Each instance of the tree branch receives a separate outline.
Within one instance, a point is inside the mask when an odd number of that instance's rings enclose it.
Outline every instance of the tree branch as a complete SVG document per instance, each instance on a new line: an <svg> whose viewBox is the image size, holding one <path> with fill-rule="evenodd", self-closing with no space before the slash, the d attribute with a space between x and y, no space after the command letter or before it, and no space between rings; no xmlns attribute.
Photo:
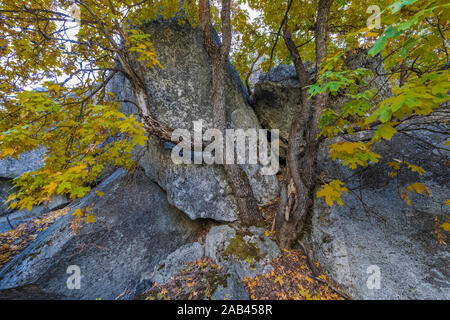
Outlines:
<svg viewBox="0 0 450 320"><path fill-rule="evenodd" d="M272 65L274 52L277 45L280 34L283 27L286 24L287 20L288 14L290 10L293 0L290 0L289 2L283 18L280 25L277 33L276 36L274 44L272 47L270 57L270 62L269 69L270 69Z"/></svg>
<svg viewBox="0 0 450 320"><path fill-rule="evenodd" d="M209 0L199 0L198 6L199 8L199 18L200 28L202 32L204 46L206 50L210 56L217 54L219 49L217 44L214 41L211 23L210 4Z"/></svg>

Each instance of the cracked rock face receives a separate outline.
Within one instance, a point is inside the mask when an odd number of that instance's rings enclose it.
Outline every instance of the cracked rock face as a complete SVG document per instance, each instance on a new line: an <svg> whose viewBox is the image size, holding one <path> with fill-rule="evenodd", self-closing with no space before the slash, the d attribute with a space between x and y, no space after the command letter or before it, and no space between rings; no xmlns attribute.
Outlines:
<svg viewBox="0 0 450 320"><path fill-rule="evenodd" d="M259 74L258 80L254 83L254 89L251 98L252 105L259 120L264 128L280 130L280 156L285 159L288 146L288 139L292 121L296 114L302 110L302 95L300 86L295 69L294 65L279 65L264 74ZM390 96L392 93L386 76L379 76L376 74L384 74L384 65L379 57L368 58L367 54L368 50L360 49L353 53L348 53L344 62L349 69L366 68L372 71L375 75L370 83L370 86L377 89L381 97ZM341 94L331 98L331 104L332 108L338 108L344 104L347 98ZM305 64L305 68L308 73L312 84L315 80L315 66L308 60Z"/></svg>
<svg viewBox="0 0 450 320"><path fill-rule="evenodd" d="M170 279L184 268L189 263L200 259L204 256L209 257L218 265L224 269L227 275L226 285L220 285L212 295L212 299L217 300L233 300L250 299L242 284L243 277L250 278L272 271L271 261L277 257L280 253L278 246L271 240L264 235L265 230L260 228L250 227L248 231L237 231L233 228L227 225L213 226L209 231L206 237L205 243L201 244L197 242L183 246L167 256L159 265L155 266L154 271L145 275L142 281L146 283L145 287L149 289L155 282L159 285L167 283Z"/></svg>
<svg viewBox="0 0 450 320"><path fill-rule="evenodd" d="M449 218L450 210L444 203L448 198L450 173L446 162L450 153L437 149L423 147L428 145L423 142L418 145L409 138L399 134L390 141L376 145L374 151L382 155L380 162L365 169L353 171L327 158L327 143L322 146L319 164L321 171L326 173L327 178L345 181L347 189L354 190L343 196L344 206L334 205L331 209L321 200L316 199L312 221L312 232L311 236L316 256L321 264L336 281L345 287L354 298L363 299L450 299L450 272L449 267L450 251L447 244L440 243L435 230L440 231L444 241L449 242L449 234L438 227ZM403 170L397 179L393 179L386 174L390 171L386 163L395 159L403 159L428 170L421 176L407 169ZM411 193L411 206L399 197L400 189L418 181L422 182L430 188L432 196L428 197ZM415 131L410 134L436 146L442 146L448 138L443 134L432 133L424 129ZM380 290L366 284L379 269L380 281ZM362 134L357 138L364 138L366 134Z"/></svg>
<svg viewBox="0 0 450 320"><path fill-rule="evenodd" d="M156 21L145 25L144 30L151 35L153 44L164 70L157 68L146 71L146 81L152 115L167 125L175 129L187 129L193 134L193 121L203 120L203 128L211 128L213 119L211 100L211 61L204 49L199 31L193 29L188 25L180 25L175 21ZM177 165L172 162L170 147L151 136L148 150L141 159L141 164L147 175L167 192L169 202L185 213L192 219L207 218L227 222L237 220L236 205L222 167L215 165ZM261 128L253 109L247 103L247 94L235 70L229 63L226 81L226 103L229 128ZM249 176L250 183L257 201L260 205L266 204L278 196L279 189L276 175L262 175L260 171L261 165L242 165ZM116 94L118 100L134 100L129 81L118 75L110 85L110 90ZM123 112L130 114L136 112L133 104L123 103L121 107Z"/></svg>
<svg viewBox="0 0 450 320"><path fill-rule="evenodd" d="M302 109L300 85L293 65L278 65L265 74L260 74L255 84L251 99L255 112L264 128L276 129L280 129L280 156L285 159L288 146L288 139L292 121L297 112ZM314 73L314 69L312 64L304 64L312 80Z"/></svg>

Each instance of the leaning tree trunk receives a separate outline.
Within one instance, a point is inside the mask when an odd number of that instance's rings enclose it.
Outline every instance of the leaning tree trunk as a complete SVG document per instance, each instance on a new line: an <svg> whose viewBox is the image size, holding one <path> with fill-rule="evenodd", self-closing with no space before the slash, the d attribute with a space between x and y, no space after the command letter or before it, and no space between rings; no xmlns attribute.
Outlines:
<svg viewBox="0 0 450 320"><path fill-rule="evenodd" d="M257 225L261 223L261 216L258 214L257 205L249 180L245 172L239 164L226 164L224 155L223 163L228 182L229 182L236 200L240 219L245 225ZM217 55L213 55L212 58L212 101L214 117L214 127L222 132L223 136L226 137L225 133L226 127L226 111L224 85L225 83L225 75L226 57Z"/></svg>
<svg viewBox="0 0 450 320"><path fill-rule="evenodd" d="M202 31L204 46L212 61L212 100L214 119L213 123L215 128L221 131L224 137L226 137L225 132L227 125L225 95L226 73L226 66L231 46L231 0L222 0L221 21L222 19L222 44L218 44L214 41L210 11L210 4L209 0L199 0L199 7L200 26ZM261 224L262 219L258 212L256 201L247 175L240 165L234 164L226 164L225 155L223 161L227 180L230 184L236 200L239 213L239 217L241 222L246 225L256 225Z"/></svg>
<svg viewBox="0 0 450 320"><path fill-rule="evenodd" d="M112 50L115 53L120 65L120 70L130 82L132 87L135 100L135 102L129 101L135 104L138 110L140 120L149 135L155 135L164 140L171 141L171 134L173 130L152 117L150 110L148 95L146 91L146 87L144 73L144 69L140 63L139 63L137 54L132 52L128 52L116 43L113 36L108 28L106 28L99 18L86 3L82 1L78 3L88 12L90 16L97 24L99 29L108 40ZM119 28L117 31L125 38L125 35L123 30Z"/></svg>
<svg viewBox="0 0 450 320"><path fill-rule="evenodd" d="M320 132L319 125L319 116L328 103L328 96L324 94L319 95L313 100L308 100L307 86L309 85L309 76L305 69L297 47L291 37L286 20L284 28L284 37L285 43L293 58L296 71L302 90L302 108L295 116L291 125L287 158L286 170L282 186L278 213L276 219L277 240L282 248L290 248L299 237L303 229L306 217L313 203L314 197L314 189L316 185L316 164L319 145L318 136ZM320 0L317 13L316 30L316 67L318 71L321 62L327 54L328 32L328 14L333 0Z"/></svg>
<svg viewBox="0 0 450 320"><path fill-rule="evenodd" d="M146 87L144 72L145 69L139 61L137 55L134 53L126 53L122 52L118 56L124 74L130 82L132 89L135 101L134 103L137 108L140 120L143 124L146 131L149 135L154 135L166 141L177 143L180 141L172 141L172 135L173 129L160 122L153 117L150 111L149 99Z"/></svg>

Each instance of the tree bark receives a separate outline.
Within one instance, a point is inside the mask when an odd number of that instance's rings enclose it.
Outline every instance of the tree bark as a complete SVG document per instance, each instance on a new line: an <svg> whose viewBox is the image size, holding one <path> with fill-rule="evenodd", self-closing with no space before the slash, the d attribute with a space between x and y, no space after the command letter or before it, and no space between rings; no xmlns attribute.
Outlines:
<svg viewBox="0 0 450 320"><path fill-rule="evenodd" d="M213 35L210 12L210 4L209 0L199 0L199 7L200 26L202 33L204 46L212 61L212 104L214 117L213 126L222 132L224 138L226 137L225 132L227 125L226 107L225 98L226 66L231 46L231 0L222 0L221 21L222 19L222 44L215 43ZM258 211L257 204L247 175L240 165L234 164L226 164L226 159L223 159L225 172L235 197L239 213L239 218L242 223L246 225L261 225L262 219Z"/></svg>
<svg viewBox="0 0 450 320"><path fill-rule="evenodd" d="M284 28L284 41L293 59L302 94L302 108L293 119L289 139L286 171L281 191L279 210L276 219L276 231L277 239L281 247L288 248L292 246L299 237L303 229L306 217L314 201L314 190L316 183L316 163L319 144L318 136L320 132L319 123L319 117L328 102L328 96L324 94L319 95L313 100L308 100L307 86L309 85L309 77L297 48L291 37L286 20ZM320 0L317 12L316 25L316 66L318 71L322 60L327 56L328 34L328 15L333 0Z"/></svg>
<svg viewBox="0 0 450 320"><path fill-rule="evenodd" d="M91 17L97 24L100 30L108 40L112 48L112 51L115 52L121 67L121 71L127 78L129 80L132 87L135 100L135 105L137 106L140 119L149 135L155 135L164 140L178 143L176 141L172 141L171 136L173 129L167 126L153 118L150 111L149 101L145 83L144 71L137 58L135 53L124 51L116 42L111 34L99 18L84 1L80 0L76 2L84 7Z"/></svg>

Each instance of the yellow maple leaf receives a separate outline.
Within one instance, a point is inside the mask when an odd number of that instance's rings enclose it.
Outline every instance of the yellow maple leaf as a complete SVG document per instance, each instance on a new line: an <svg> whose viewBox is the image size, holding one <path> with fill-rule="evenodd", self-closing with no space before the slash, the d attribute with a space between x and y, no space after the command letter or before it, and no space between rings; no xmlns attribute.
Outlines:
<svg viewBox="0 0 450 320"><path fill-rule="evenodd" d="M317 198L325 197L325 202L326 202L328 206L332 207L335 200L339 205L343 206L343 202L341 196L344 191L347 195L349 190L341 185L345 184L341 181L337 180L333 180L331 183L323 185L321 189L316 194Z"/></svg>
<svg viewBox="0 0 450 320"><path fill-rule="evenodd" d="M78 208L71 214L77 217L78 218L80 218L84 216L84 214L80 208Z"/></svg>
<svg viewBox="0 0 450 320"><path fill-rule="evenodd" d="M56 182L53 181L51 182L44 188L47 194L50 196L54 194L58 185Z"/></svg>
<svg viewBox="0 0 450 320"><path fill-rule="evenodd" d="M412 192L414 191L419 194L429 196L427 197L431 196L431 190L425 185L421 183L417 182L412 184L408 187L408 191Z"/></svg>
<svg viewBox="0 0 450 320"><path fill-rule="evenodd" d="M395 170L399 170L401 166L402 162L403 161L395 160L394 161L388 162L387 165L393 169Z"/></svg>
<svg viewBox="0 0 450 320"><path fill-rule="evenodd" d="M284 275L279 275L281 276L276 276L274 280L275 283L279 283L282 287L284 283L283 279L284 277Z"/></svg>
<svg viewBox="0 0 450 320"><path fill-rule="evenodd" d="M61 91L62 88L57 84L52 84L48 86L49 91L52 92L59 93L57 92Z"/></svg>
<svg viewBox="0 0 450 320"><path fill-rule="evenodd" d="M9 156L10 156L14 155L15 151L15 149L11 148L4 148L6 149L2 149L0 153L0 159L3 159Z"/></svg>
<svg viewBox="0 0 450 320"><path fill-rule="evenodd" d="M406 164L407 164L409 169L413 172L415 172L419 174L419 175L423 175L423 173L427 172L422 167L408 163L407 161Z"/></svg>
<svg viewBox="0 0 450 320"><path fill-rule="evenodd" d="M386 140L391 140L394 134L397 133L397 130L389 124L387 123L385 123L381 125L375 134L374 138L379 136L377 136L378 133L380 137Z"/></svg>
<svg viewBox="0 0 450 320"><path fill-rule="evenodd" d="M85 222L88 223L94 223L96 219L96 216L92 214L88 216L87 215Z"/></svg>

